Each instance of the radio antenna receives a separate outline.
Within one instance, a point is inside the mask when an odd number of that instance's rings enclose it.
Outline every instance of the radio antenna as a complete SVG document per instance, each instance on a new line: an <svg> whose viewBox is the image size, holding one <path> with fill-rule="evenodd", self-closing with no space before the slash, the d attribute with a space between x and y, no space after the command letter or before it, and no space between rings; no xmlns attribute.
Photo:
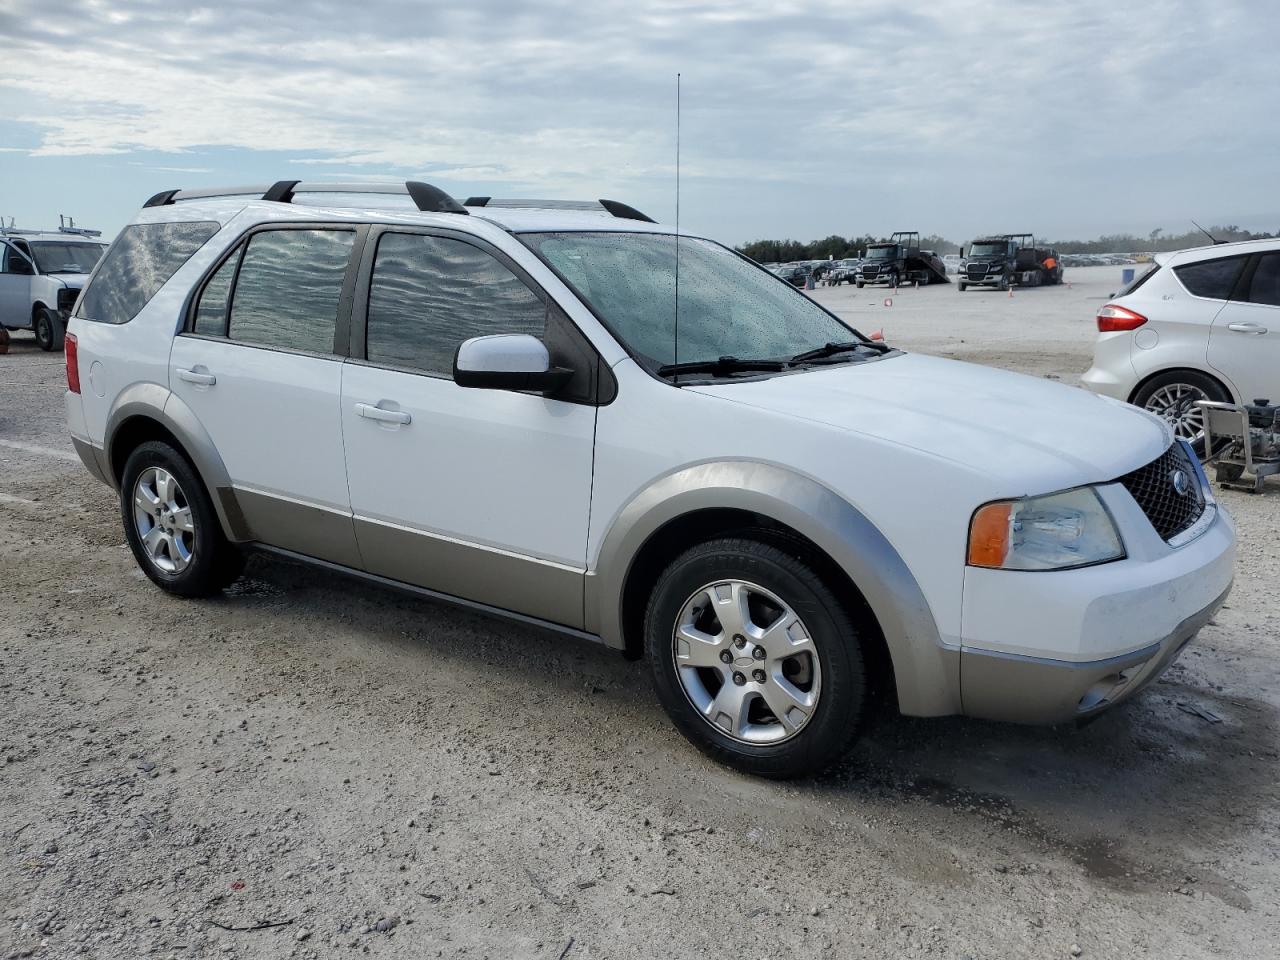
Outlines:
<svg viewBox="0 0 1280 960"><path fill-rule="evenodd" d="M1214 245L1220 245L1226 242L1221 240L1220 240L1215 237L1206 229L1193 219L1190 221L1203 233L1209 238Z"/></svg>
<svg viewBox="0 0 1280 960"><path fill-rule="evenodd" d="M678 364L679 282L680 276L680 163L681 111L681 74L677 72L676 121L676 168L675 191L675 292L673 331L673 364ZM678 385L678 372L672 381Z"/></svg>

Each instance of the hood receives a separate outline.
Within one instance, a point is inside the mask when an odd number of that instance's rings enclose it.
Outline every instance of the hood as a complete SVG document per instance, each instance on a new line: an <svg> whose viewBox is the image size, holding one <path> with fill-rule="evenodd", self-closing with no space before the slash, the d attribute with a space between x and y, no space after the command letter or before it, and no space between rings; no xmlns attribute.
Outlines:
<svg viewBox="0 0 1280 960"><path fill-rule="evenodd" d="M1140 409L1063 384L983 366L922 355L904 354L744 383L703 385L686 389L921 450L928 455L953 461L1000 482L1010 495L1040 494L1083 484L1111 481L1155 459L1172 443L1172 435L1164 422Z"/></svg>
<svg viewBox="0 0 1280 960"><path fill-rule="evenodd" d="M51 279L60 282L66 287L72 289L82 289L88 279L89 274L81 273L50 273L43 275Z"/></svg>

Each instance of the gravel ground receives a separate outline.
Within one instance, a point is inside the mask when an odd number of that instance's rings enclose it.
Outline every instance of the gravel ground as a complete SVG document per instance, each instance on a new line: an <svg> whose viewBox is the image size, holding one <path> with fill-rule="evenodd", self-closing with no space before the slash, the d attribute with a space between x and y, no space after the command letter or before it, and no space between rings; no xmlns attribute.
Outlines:
<svg viewBox="0 0 1280 960"><path fill-rule="evenodd" d="M645 669L607 650L395 594L277 560L253 559L241 584L219 599L194 602L165 597L141 576L124 545L113 497L81 469L62 428L62 363L19 335L0 368L0 827L0 957L477 957L570 960L592 957L1259 957L1280 955L1277 777L1280 484L1262 497L1223 492L1242 542L1235 591L1227 606L1158 685L1082 730L1024 728L964 720L881 719L840 768L819 779L780 786L714 767L676 736L657 706ZM814 296L901 346L1074 381L1088 365L1094 309L1117 283L1114 269L1069 271L1072 286L1002 294L941 287L899 291L887 308L882 290L820 289Z"/></svg>

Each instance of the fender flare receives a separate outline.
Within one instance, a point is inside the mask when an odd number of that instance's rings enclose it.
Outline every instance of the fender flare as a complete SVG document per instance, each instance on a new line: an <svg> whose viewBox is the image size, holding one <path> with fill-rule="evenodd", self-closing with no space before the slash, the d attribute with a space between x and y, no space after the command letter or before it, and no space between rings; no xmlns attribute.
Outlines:
<svg viewBox="0 0 1280 960"><path fill-rule="evenodd" d="M865 515L835 492L812 479L773 464L749 461L717 461L686 467L658 479L636 495L619 511L603 540L594 570L589 573L586 600L587 627L611 647L623 648L623 590L634 559L651 536L673 519L705 509L737 509L764 515L797 531L821 548L859 587L880 625L892 661L902 713L926 716L959 712L959 650L943 643L930 607L913 574L891 543Z"/></svg>
<svg viewBox="0 0 1280 960"><path fill-rule="evenodd" d="M174 435L190 458L209 493L223 530L230 541L243 542L253 539L234 492L228 472L211 438L190 407L164 385L143 382L133 384L120 393L108 414L105 432L104 458L113 484L125 464L112 463L111 454L117 432L129 420L141 417L157 422Z"/></svg>

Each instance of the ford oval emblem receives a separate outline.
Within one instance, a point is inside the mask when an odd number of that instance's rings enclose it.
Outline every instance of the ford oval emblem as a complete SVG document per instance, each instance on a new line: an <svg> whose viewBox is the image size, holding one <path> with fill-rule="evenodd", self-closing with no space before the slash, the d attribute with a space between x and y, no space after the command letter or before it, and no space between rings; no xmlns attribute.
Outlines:
<svg viewBox="0 0 1280 960"><path fill-rule="evenodd" d="M1170 480L1175 491L1178 495L1186 497L1190 491L1190 480L1187 474L1184 470L1179 468L1170 472Z"/></svg>

